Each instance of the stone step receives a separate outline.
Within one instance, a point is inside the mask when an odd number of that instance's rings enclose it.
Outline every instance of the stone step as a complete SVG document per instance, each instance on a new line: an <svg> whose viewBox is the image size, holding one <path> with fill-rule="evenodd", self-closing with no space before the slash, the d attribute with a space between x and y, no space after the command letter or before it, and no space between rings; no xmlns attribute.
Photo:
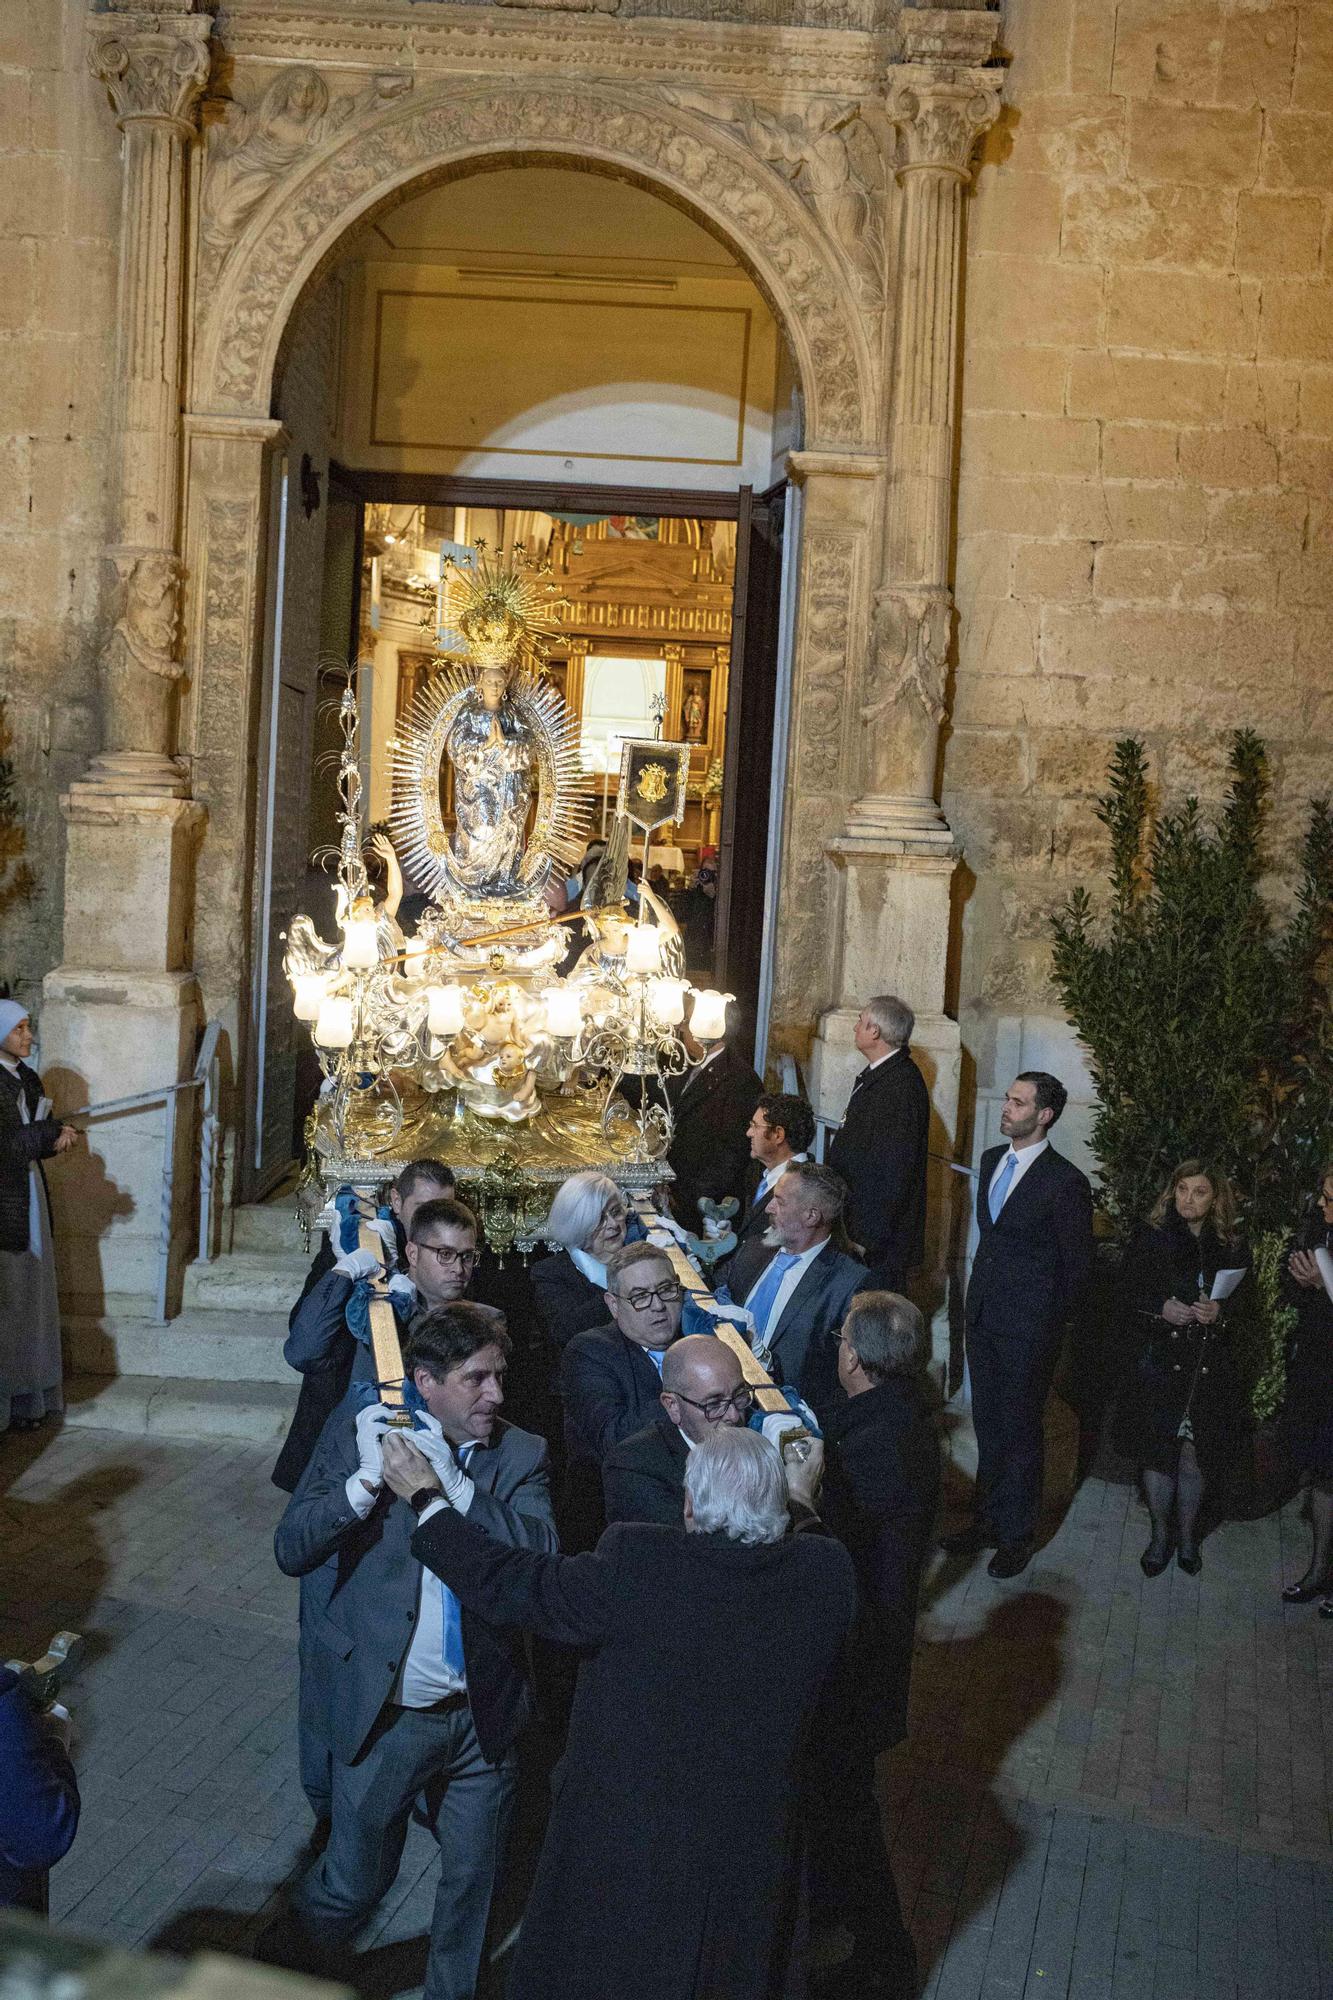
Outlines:
<svg viewBox="0 0 1333 2000"><path fill-rule="evenodd" d="M185 1310L197 1309L213 1312L250 1312L254 1314L287 1314L301 1291L310 1262L302 1253L298 1242L290 1251L236 1251L208 1262L194 1262L186 1268L182 1302Z"/></svg>
<svg viewBox="0 0 1333 2000"><path fill-rule="evenodd" d="M303 1241L294 1200L285 1200L237 1206L232 1215L232 1252L284 1254L305 1258Z"/></svg>
<svg viewBox="0 0 1333 2000"><path fill-rule="evenodd" d="M297 1390L294 1376L289 1387L264 1382L242 1383L136 1376L115 1377L76 1375L67 1380L65 1423L69 1427L166 1438L224 1438L275 1445L284 1437L295 1406Z"/></svg>
<svg viewBox="0 0 1333 2000"><path fill-rule="evenodd" d="M294 1384L296 1379L281 1355L287 1332L287 1313L218 1310L194 1307L166 1323L126 1316L95 1318L67 1316L64 1321L66 1352L71 1367L84 1374L107 1376L155 1376L225 1382Z"/></svg>

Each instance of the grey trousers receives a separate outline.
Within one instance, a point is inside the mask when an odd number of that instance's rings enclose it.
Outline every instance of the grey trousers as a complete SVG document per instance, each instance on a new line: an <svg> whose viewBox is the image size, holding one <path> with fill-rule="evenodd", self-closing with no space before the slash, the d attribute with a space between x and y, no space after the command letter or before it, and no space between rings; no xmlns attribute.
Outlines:
<svg viewBox="0 0 1333 2000"><path fill-rule="evenodd" d="M495 1877L505 1842L514 1789L516 1757L512 1750L494 1766L482 1754L467 1704L434 1710L387 1708L377 1734L355 1764L333 1763L332 1828L328 1845L296 1890L292 1909L320 1946L337 1947L349 1942L391 1886L400 1864L412 1803L424 1791L431 1829L440 1847L440 1868L423 2000L473 2000Z"/></svg>

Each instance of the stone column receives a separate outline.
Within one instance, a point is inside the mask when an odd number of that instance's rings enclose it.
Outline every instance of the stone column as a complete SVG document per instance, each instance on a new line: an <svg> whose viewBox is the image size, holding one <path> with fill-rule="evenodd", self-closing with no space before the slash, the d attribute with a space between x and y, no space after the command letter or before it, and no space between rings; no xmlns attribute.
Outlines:
<svg viewBox="0 0 1333 2000"><path fill-rule="evenodd" d="M950 568L963 201L973 146L998 113L1000 73L981 67L1000 24L996 13L904 9L900 18L906 59L888 72L887 110L897 133L898 292L893 305L882 539L858 718L859 791L842 829L826 848L842 875L835 1007L822 1017L811 1060L813 1097L821 1116L840 1120L859 1062L851 1035L861 1004L875 993L896 992L917 1012L914 1052L927 1076L932 1098L932 1152L948 1158L956 1143L961 1057L958 1025L944 1013L955 846L934 794L953 614ZM927 1257L920 1303L940 1307L951 1249L954 1190L947 1167L936 1163L931 1172ZM947 1325L942 1314L937 1322L937 1349L946 1352Z"/></svg>
<svg viewBox="0 0 1333 2000"><path fill-rule="evenodd" d="M124 141L114 416L117 441L115 538L106 552L115 578L114 600L101 657L102 751L61 803L67 826L63 960L45 979L41 1028L43 1064L61 1109L143 1093L181 1080L192 1066L201 1016L191 948L194 859L205 810L188 799L187 767L175 759L176 699L182 673L179 537L185 154L209 60L210 15L111 8L90 23L92 69L108 88ZM178 1122L171 1201L164 1201L162 1107L99 1122L53 1184L64 1309L90 1322L147 1316L153 1309L159 1239L165 1222L173 1247L172 1293L176 1293L191 1234L193 1101L185 1097ZM71 1328L84 1361L98 1350L86 1327Z"/></svg>
<svg viewBox="0 0 1333 2000"><path fill-rule="evenodd" d="M953 612L950 573L962 206L973 146L999 112L998 77L982 68L907 62L890 71L888 108L899 142L899 289L895 309L884 543L863 711L866 728L862 794L853 809L850 833L889 833L948 852L950 835L934 799L939 727L945 718L945 689Z"/></svg>
<svg viewBox="0 0 1333 2000"><path fill-rule="evenodd" d="M174 756L176 689L181 676L179 535L181 363L186 148L196 132L195 111L209 68L210 15L138 11L100 15L90 27L90 62L94 73L107 87L124 137L115 386L118 450L116 538L106 552L115 577L114 612L102 656L102 748L85 781L106 792L184 796L190 787Z"/></svg>

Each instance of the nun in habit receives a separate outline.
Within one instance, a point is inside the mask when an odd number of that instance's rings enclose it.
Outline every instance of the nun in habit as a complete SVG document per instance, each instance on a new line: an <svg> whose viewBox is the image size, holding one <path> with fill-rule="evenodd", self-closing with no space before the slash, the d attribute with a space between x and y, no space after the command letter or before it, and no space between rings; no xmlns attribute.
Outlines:
<svg viewBox="0 0 1333 2000"><path fill-rule="evenodd" d="M41 1160L72 1148L77 1131L52 1117L50 1102L43 1096L39 1077L26 1063L34 1042L27 1010L15 1001L0 998L0 1429L28 1430L63 1408L60 1324L49 1205Z"/></svg>

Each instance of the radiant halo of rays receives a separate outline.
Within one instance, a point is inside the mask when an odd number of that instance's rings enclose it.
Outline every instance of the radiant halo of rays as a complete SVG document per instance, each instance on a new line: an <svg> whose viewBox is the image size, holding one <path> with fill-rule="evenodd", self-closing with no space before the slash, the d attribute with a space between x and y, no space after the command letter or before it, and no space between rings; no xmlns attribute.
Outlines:
<svg viewBox="0 0 1333 2000"><path fill-rule="evenodd" d="M441 771L449 736L462 705L476 685L476 670L461 662L443 659L426 687L419 692L397 724L392 752L393 794L390 821L399 855L414 880L436 900L469 901L470 892L454 878L441 798ZM587 805L580 795L581 763L580 728L554 685L539 670L523 665L514 671L506 698L531 731L537 750L538 797L534 822L519 873L522 894L541 895L553 861L574 865L583 857L587 831Z"/></svg>

